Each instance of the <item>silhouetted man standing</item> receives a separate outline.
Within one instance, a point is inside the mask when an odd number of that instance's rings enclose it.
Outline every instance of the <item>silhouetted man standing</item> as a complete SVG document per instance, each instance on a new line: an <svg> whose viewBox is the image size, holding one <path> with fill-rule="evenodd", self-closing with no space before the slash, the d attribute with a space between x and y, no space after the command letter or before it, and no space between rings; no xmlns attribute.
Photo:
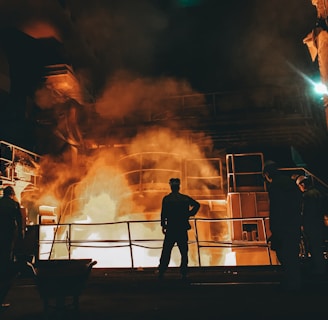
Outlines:
<svg viewBox="0 0 328 320"><path fill-rule="evenodd" d="M11 285L11 282L14 275L13 263L14 247L17 241L21 241L23 237L22 222L22 217L19 203L15 199L15 194L14 190L10 185L3 190L3 196L0 200L0 308L0 312L10 305L4 303L4 300Z"/></svg>
<svg viewBox="0 0 328 320"><path fill-rule="evenodd" d="M299 187L302 193L302 220L304 232L311 256L310 263L310 271L312 275L317 275L321 276L325 274L326 270L326 263L323 252L324 238L324 225L325 203L323 194L313 185L311 179L305 176L300 176L296 181L296 183Z"/></svg>
<svg viewBox="0 0 328 320"><path fill-rule="evenodd" d="M289 176L285 175L279 171L276 164L272 161L269 161L264 164L263 173L268 183L268 192L270 204L270 209L269 218L272 243L272 247L276 252L278 258L284 270L284 279L283 284L285 289L290 290L299 290L301 287L301 264L299 256L300 248L299 246L301 237L301 193L296 184Z"/></svg>
<svg viewBox="0 0 328 320"><path fill-rule="evenodd" d="M169 182L172 192L164 197L162 201L161 220L162 231L165 236L158 270L159 272L159 278L162 278L169 264L173 247L177 243L181 256L180 271L182 278L185 278L187 274L188 262L188 230L192 228L189 223L189 217L196 215L200 207L200 203L188 196L180 193L180 179L176 178L171 178Z"/></svg>

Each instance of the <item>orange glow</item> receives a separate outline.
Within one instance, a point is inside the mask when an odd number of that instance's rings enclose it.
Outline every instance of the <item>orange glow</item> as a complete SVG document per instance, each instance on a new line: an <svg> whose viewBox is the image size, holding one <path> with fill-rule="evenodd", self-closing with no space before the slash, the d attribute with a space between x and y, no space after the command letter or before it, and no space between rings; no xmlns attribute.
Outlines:
<svg viewBox="0 0 328 320"><path fill-rule="evenodd" d="M54 26L50 25L49 22L35 21L34 21L30 23L26 23L22 28L22 31L27 34L36 39L47 38L54 38L58 40L59 41L61 41L61 36L60 38L59 33Z"/></svg>
<svg viewBox="0 0 328 320"><path fill-rule="evenodd" d="M151 221L160 219L161 196L169 192L168 180L172 176L181 176L183 168L182 163L186 159L204 159L188 166L192 170L191 175L204 177L218 174L215 169L206 161L199 147L177 136L168 129L156 129L137 136L124 150L120 150L118 155L117 148L97 150L94 155L81 159L83 166L74 168L63 162L53 164L52 159L44 159L43 171L53 179L44 190L42 197L42 204L60 204L61 208L60 222L64 224L74 223L70 231L67 227L63 227L56 233L56 240L64 241L69 231L71 240L78 241L78 245L73 246L70 252L71 258L91 257L98 261L97 267L131 267L131 262L127 223L129 222L131 238L135 244L132 249L135 267L144 267L157 266L163 239L159 221ZM227 258L224 253L230 254L231 249L223 249L213 257L206 253L202 257L205 264L218 265L226 263ZM54 247L51 254L52 258L67 258L67 245L59 245ZM198 263L196 245L190 244L190 265L195 267ZM180 256L177 248L172 252L171 266L178 266L180 262ZM211 237L208 224L203 224L198 227L200 234L207 234ZM197 187L203 194L207 194L206 184L202 184L200 179ZM40 256L45 257L49 254L49 245L45 245L42 249ZM43 238L48 240L55 235L53 229L49 229ZM195 230L191 229L190 234L190 241L195 241ZM73 178L78 180L75 184L67 185L66 181ZM62 184L66 185L65 193L61 188ZM229 239L229 235L224 234L224 240ZM133 222L144 219L145 223ZM159 147L162 153L156 153ZM125 159L121 164L119 159ZM125 158L126 153L131 156ZM140 242L147 239L147 243ZM140 187L140 178L142 182Z"/></svg>

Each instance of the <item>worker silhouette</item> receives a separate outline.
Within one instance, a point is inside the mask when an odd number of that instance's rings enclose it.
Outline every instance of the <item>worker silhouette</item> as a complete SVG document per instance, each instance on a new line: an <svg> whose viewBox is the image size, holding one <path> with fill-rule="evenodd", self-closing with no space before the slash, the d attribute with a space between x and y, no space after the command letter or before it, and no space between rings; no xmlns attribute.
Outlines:
<svg viewBox="0 0 328 320"><path fill-rule="evenodd" d="M23 239L22 218L20 209L20 205L15 198L15 191L11 186L7 186L3 192L3 196L0 200L0 312L7 308L10 304L4 303L7 294L11 286L14 275L15 268L13 267L14 259L14 249L16 244Z"/></svg>
<svg viewBox="0 0 328 320"><path fill-rule="evenodd" d="M282 281L283 289L292 291L301 289L301 264L299 256L300 248L299 246L301 237L301 193L296 184L289 176L279 171L276 163L272 161L267 161L264 165L263 174L268 184L268 191L270 207L269 220L271 234L271 239L272 249L276 251L276 255L284 270L284 277Z"/></svg>
<svg viewBox="0 0 328 320"><path fill-rule="evenodd" d="M302 225L311 256L310 263L310 275L321 276L325 274L326 270L326 262L324 256L324 225L325 203L324 196L319 189L314 186L310 177L304 176L299 176L296 181L296 182L302 193Z"/></svg>
<svg viewBox="0 0 328 320"><path fill-rule="evenodd" d="M163 197L162 201L161 216L161 225L163 234L165 235L158 270L159 279L163 278L164 274L168 267L171 257L171 252L176 242L179 249L181 256L180 271L182 279L186 279L188 268L188 232L191 228L189 221L189 217L196 215L200 207L200 203L189 196L179 192L180 188L180 178L171 178L169 182L171 189L171 193Z"/></svg>

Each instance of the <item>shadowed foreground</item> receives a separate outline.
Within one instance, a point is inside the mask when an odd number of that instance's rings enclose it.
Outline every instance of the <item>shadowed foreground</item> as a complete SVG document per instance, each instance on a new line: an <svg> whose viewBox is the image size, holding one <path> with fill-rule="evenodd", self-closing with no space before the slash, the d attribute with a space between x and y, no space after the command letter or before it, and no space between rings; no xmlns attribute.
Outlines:
<svg viewBox="0 0 328 320"><path fill-rule="evenodd" d="M53 310L46 315L44 311L42 301L32 276L26 275L17 278L7 298L11 305L7 310L0 314L0 320L32 319L36 320L43 319L187 319L241 319L245 317L252 319L274 319L278 318L299 319L327 319L328 282L327 277L316 279L305 279L304 288L301 292L285 292L281 290L279 283L281 272L278 267L249 267L221 268L191 268L189 278L186 282L180 279L178 269L173 268L169 269L164 280L158 280L153 268L140 270L122 269L93 269L84 289L79 298L79 313L73 311L69 306L59 312Z"/></svg>

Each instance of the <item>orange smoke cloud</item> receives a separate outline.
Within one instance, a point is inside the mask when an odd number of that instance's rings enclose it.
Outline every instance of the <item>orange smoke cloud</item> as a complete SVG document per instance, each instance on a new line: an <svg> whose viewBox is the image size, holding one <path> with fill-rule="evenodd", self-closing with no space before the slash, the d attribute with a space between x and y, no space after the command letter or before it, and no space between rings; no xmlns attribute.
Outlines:
<svg viewBox="0 0 328 320"><path fill-rule="evenodd" d="M69 215L88 215L89 221L104 222L115 221L122 217L138 210L141 215L147 206L147 198L140 203L132 197L132 187L126 179L124 173L140 167L139 163L135 163L139 158L133 158L123 166L120 165L120 160L123 155L128 155L159 152L167 154L158 158L151 156L147 159L147 170L143 174L144 181L160 181L166 184L168 180L162 181L163 177L156 177L155 174L162 174L162 171L151 171L154 169L169 168L178 172L181 170L181 163L176 159L204 159L205 155L198 145L192 143L183 137L178 137L174 131L164 128L154 128L146 132L138 134L125 149L109 148L100 149L92 155L80 156L78 165L72 167L72 163L44 157L41 164L44 180L43 192L39 199L49 205L56 205L69 199L80 199L68 210L66 205L65 219L69 219ZM216 174L214 169L207 161L201 161L198 167L193 167L193 174L211 176ZM153 179L148 179L146 175L154 175ZM52 203L46 202L52 197ZM160 203L154 207L159 207Z"/></svg>
<svg viewBox="0 0 328 320"><path fill-rule="evenodd" d="M199 146L188 141L188 135L187 131L185 137L179 137L180 133L178 129L176 133L171 129L167 128L155 127L147 131L140 133L132 139L131 143L128 148L128 153L133 154L133 153L151 151L158 151L179 154L183 158L203 158L204 156Z"/></svg>
<svg viewBox="0 0 328 320"><path fill-rule="evenodd" d="M52 88L46 87L42 87L35 92L35 100L39 107L43 109L49 109L53 108L56 104L60 104L65 103L66 100L67 102L68 97L64 95L60 94L57 94L55 90Z"/></svg>
<svg viewBox="0 0 328 320"><path fill-rule="evenodd" d="M172 78L162 78L158 79L144 78L134 78L131 74L121 71L116 74L108 83L101 97L98 98L96 104L96 110L103 118L113 119L123 117L134 112L161 109L161 101L164 97L177 95L182 93L186 94L190 94L192 90L189 84L183 81L178 81Z"/></svg>

